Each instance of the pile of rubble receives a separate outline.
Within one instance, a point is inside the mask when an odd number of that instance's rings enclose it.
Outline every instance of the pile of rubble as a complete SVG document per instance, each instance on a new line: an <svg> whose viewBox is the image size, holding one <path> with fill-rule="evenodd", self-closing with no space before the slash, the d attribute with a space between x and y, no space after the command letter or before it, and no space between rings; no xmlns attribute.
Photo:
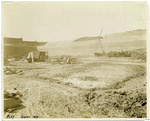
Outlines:
<svg viewBox="0 0 150 121"><path fill-rule="evenodd" d="M4 59L4 65L9 65L9 62L16 61L23 61L27 62L26 56L24 55L22 56L5 56Z"/></svg>
<svg viewBox="0 0 150 121"><path fill-rule="evenodd" d="M115 51L111 51L107 53L108 57L131 57L131 52L129 51L123 51L119 52Z"/></svg>
<svg viewBox="0 0 150 121"><path fill-rule="evenodd" d="M57 64L55 63L60 64L81 64L82 62L78 59L70 56L64 55L61 56L56 58L52 61L50 61L54 64Z"/></svg>
<svg viewBox="0 0 150 121"><path fill-rule="evenodd" d="M4 56L4 60L7 61L19 61L23 59L26 60L27 54L19 54L21 55L16 55L6 56L8 55Z"/></svg>
<svg viewBox="0 0 150 121"><path fill-rule="evenodd" d="M23 71L21 70L17 70L16 68L8 66L4 66L4 73L8 75L11 74L17 74L22 75L23 73Z"/></svg>
<svg viewBox="0 0 150 121"><path fill-rule="evenodd" d="M20 105L21 105L22 102L20 98L22 96L19 91L15 90L6 90L8 91L4 90L4 111L9 111L14 109Z"/></svg>

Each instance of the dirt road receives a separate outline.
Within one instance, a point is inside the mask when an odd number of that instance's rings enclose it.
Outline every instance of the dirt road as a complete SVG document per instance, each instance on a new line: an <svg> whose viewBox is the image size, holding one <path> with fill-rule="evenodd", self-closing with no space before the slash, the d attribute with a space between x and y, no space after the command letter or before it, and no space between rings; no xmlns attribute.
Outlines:
<svg viewBox="0 0 150 121"><path fill-rule="evenodd" d="M84 62L89 63L91 63L91 61L94 62L106 63L117 64L134 65L141 65L146 66L146 62L145 61L137 60L133 60L130 58L125 59L127 58L116 58L118 57L114 58L100 57L89 57L87 58L83 58Z"/></svg>

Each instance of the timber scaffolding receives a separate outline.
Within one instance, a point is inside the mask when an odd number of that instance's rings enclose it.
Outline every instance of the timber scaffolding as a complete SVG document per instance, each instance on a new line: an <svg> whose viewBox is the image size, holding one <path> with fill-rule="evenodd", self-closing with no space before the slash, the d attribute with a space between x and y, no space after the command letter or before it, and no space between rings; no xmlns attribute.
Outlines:
<svg viewBox="0 0 150 121"><path fill-rule="evenodd" d="M101 42L102 36L101 37L103 29L103 27L102 29L99 36L98 41L96 45L96 48L94 54L96 57L103 56L105 55L105 51L104 50ZM96 52L98 48L99 44L102 52L103 53L97 52Z"/></svg>

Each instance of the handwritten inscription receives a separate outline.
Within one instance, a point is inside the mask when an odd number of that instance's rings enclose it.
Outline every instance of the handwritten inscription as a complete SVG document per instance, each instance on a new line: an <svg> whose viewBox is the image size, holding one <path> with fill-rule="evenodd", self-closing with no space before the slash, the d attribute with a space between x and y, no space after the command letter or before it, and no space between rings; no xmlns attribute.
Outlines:
<svg viewBox="0 0 150 121"><path fill-rule="evenodd" d="M33 118L38 118L38 116L33 116Z"/></svg>
<svg viewBox="0 0 150 121"><path fill-rule="evenodd" d="M37 120L38 116L32 116L34 117L26 116L22 115L21 118L36 118Z"/></svg>
<svg viewBox="0 0 150 121"><path fill-rule="evenodd" d="M12 118L12 119L16 116L12 115L7 115L6 119L7 118Z"/></svg>
<svg viewBox="0 0 150 121"><path fill-rule="evenodd" d="M30 116L26 116L22 115L21 118L30 118Z"/></svg>

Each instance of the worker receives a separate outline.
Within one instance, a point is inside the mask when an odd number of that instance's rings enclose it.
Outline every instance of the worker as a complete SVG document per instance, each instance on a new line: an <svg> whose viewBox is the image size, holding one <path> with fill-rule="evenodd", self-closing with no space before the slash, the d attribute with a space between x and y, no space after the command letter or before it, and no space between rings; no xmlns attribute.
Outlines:
<svg viewBox="0 0 150 121"><path fill-rule="evenodd" d="M34 61L33 52L31 52L28 54L27 61L28 59L28 63L33 63Z"/></svg>

